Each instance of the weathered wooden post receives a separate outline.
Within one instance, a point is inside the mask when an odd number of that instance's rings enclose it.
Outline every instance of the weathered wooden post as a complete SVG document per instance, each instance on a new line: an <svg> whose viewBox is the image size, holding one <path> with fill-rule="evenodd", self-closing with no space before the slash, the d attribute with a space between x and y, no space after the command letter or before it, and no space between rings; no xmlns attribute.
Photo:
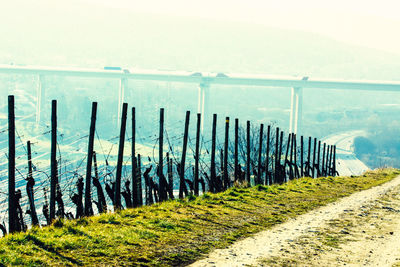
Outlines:
<svg viewBox="0 0 400 267"><path fill-rule="evenodd" d="M229 117L226 117L225 126L225 134L224 153L224 164L223 172L224 188L225 190L229 188L230 186L230 182L228 174L228 154L229 136Z"/></svg>
<svg viewBox="0 0 400 267"><path fill-rule="evenodd" d="M295 133L293 137L294 141L294 152L293 150L294 156L294 162L295 174L295 178L299 178L300 176L300 175L297 163L297 136Z"/></svg>
<svg viewBox="0 0 400 267"><path fill-rule="evenodd" d="M84 177L80 176L79 177L76 184L78 193L73 195L72 200L77 207L76 208L76 218L79 218L83 216L84 214L83 197L84 185L83 178Z"/></svg>
<svg viewBox="0 0 400 267"><path fill-rule="evenodd" d="M294 133L291 133L291 140L290 149L289 166L289 180L292 180L293 179L293 175L294 171L293 168L293 154L294 138Z"/></svg>
<svg viewBox="0 0 400 267"><path fill-rule="evenodd" d="M166 153L167 164L167 168L168 184L168 194L170 199L174 199L173 190L173 163L169 156L169 152Z"/></svg>
<svg viewBox="0 0 400 267"><path fill-rule="evenodd" d="M331 159L330 157L332 149L332 145L329 145L328 148L328 150L326 162L327 167L326 168L326 176L330 176L330 170L331 166L330 163Z"/></svg>
<svg viewBox="0 0 400 267"><path fill-rule="evenodd" d="M285 176L284 164L283 166L281 163L282 152L283 146L283 137L284 133L282 130L280 133L279 146L278 163L278 178L279 178L276 182L280 183L280 184L284 182Z"/></svg>
<svg viewBox="0 0 400 267"><path fill-rule="evenodd" d="M148 205L152 204L153 203L152 198L152 196L150 184L150 179L148 174L149 170L147 167L143 174L145 185L145 204ZM138 154L138 166L139 170L141 170L140 159L140 154Z"/></svg>
<svg viewBox="0 0 400 267"><path fill-rule="evenodd" d="M222 174L220 176L221 179L217 182L221 185L220 186L219 190L223 190L224 186L223 183L223 179L224 163L224 151L221 147L220 150L220 172L218 173ZM218 178L218 175L217 176Z"/></svg>
<svg viewBox="0 0 400 267"><path fill-rule="evenodd" d="M57 101L52 99L51 127L51 172L50 195L50 222L52 222L55 218L55 203L56 195L57 175L57 162L56 158L57 136Z"/></svg>
<svg viewBox="0 0 400 267"><path fill-rule="evenodd" d="M332 165L333 174L331 175L336 176L336 145L334 145L333 156L333 167Z"/></svg>
<svg viewBox="0 0 400 267"><path fill-rule="evenodd" d="M308 142L308 156L306 170L307 168L307 176L310 177L311 175L310 171L311 165L311 144L312 140L311 142L311 137L309 137Z"/></svg>
<svg viewBox="0 0 400 267"><path fill-rule="evenodd" d="M250 187L251 183L250 178L250 174L251 166L250 168L251 163L251 159L250 155L251 151L250 144L250 121L247 121L246 133L247 133L246 137L247 145L247 153L246 170L246 178L249 185Z"/></svg>
<svg viewBox="0 0 400 267"><path fill-rule="evenodd" d="M164 128L164 108L161 108L160 111L159 140L159 161L157 170L159 179L159 188L160 200L166 200L163 198L167 195L164 192L166 185L164 184L163 173L164 166L163 165L163 148Z"/></svg>
<svg viewBox="0 0 400 267"><path fill-rule="evenodd" d="M200 142L201 122L201 115L199 112L197 115L196 138L196 142L195 155L195 161L194 180L194 193L197 197L199 194L199 167L200 147Z"/></svg>
<svg viewBox="0 0 400 267"><path fill-rule="evenodd" d="M280 133L280 141L279 148L280 146L279 151L279 164L281 160L281 159L283 144L283 137L284 133L282 130Z"/></svg>
<svg viewBox="0 0 400 267"><path fill-rule="evenodd" d="M285 182L287 181L286 172L286 168L288 161L289 163L288 158L289 154L287 153L289 153L289 149L291 145L291 133L289 133L288 136L286 148L286 152L285 156L284 165L283 169L284 173L283 181L281 182Z"/></svg>
<svg viewBox="0 0 400 267"><path fill-rule="evenodd" d="M28 163L28 171L27 184L26 189L28 197L30 208L30 214L32 221L32 225L38 225L39 223L38 219L35 205L34 200L34 193L33 186L35 185L35 181L33 177L32 159L31 154L31 145L30 141L27 141L27 145Z"/></svg>
<svg viewBox="0 0 400 267"><path fill-rule="evenodd" d="M210 190L212 192L216 192L216 176L215 159L216 139L216 132L217 118L217 114L213 114L212 134L212 141L211 156L211 160L210 173L211 171L210 178L210 183L211 181Z"/></svg>
<svg viewBox="0 0 400 267"><path fill-rule="evenodd" d="M263 139L263 130L264 125L262 123L260 126L259 146L258 161L257 184L262 184L262 157Z"/></svg>
<svg viewBox="0 0 400 267"><path fill-rule="evenodd" d="M14 95L10 95L8 98L8 134L9 150L8 179L8 197L9 229L9 234L19 230L17 220L18 220L17 215L17 203L15 193L15 110Z"/></svg>
<svg viewBox="0 0 400 267"><path fill-rule="evenodd" d="M137 179L138 187L137 185L138 199L138 206L142 206L143 204L142 187L142 180L141 163L141 158L140 154L138 154L137 161Z"/></svg>
<svg viewBox="0 0 400 267"><path fill-rule="evenodd" d="M279 133L280 131L278 126L276 129L275 152L275 162L274 177L274 181L275 183L278 182L278 175L279 163L280 159L278 158L279 150Z"/></svg>
<svg viewBox="0 0 400 267"><path fill-rule="evenodd" d="M183 145L181 162L180 167L180 180L179 197L181 200L184 196L184 192L186 192L185 177L185 167L186 153L187 147L188 135L190 116L190 111L187 111L186 114L185 123L184 134Z"/></svg>
<svg viewBox="0 0 400 267"><path fill-rule="evenodd" d="M131 112L132 113L131 130L132 137L131 142L131 159L132 187L132 201L133 207L138 207L139 205L139 193L142 194L139 191L139 183L141 186L141 182L139 178L138 180L137 162L136 153L136 120L135 107L132 107Z"/></svg>
<svg viewBox="0 0 400 267"><path fill-rule="evenodd" d="M96 153L97 152L93 151L93 158L95 177L94 175L93 182L94 186L97 188L97 192L98 200L97 204L98 212L100 213L107 212L107 206L105 197L104 192L102 188L101 184L99 180L98 168L97 161Z"/></svg>
<svg viewBox="0 0 400 267"><path fill-rule="evenodd" d="M87 216L93 215L92 205L91 198L91 173L93 153L94 142L95 128L96 122L97 106L97 102L93 102L92 104L91 117L90 129L89 133L88 150L87 162L86 175L85 198L84 207L84 215Z"/></svg>
<svg viewBox="0 0 400 267"><path fill-rule="evenodd" d="M266 161L265 159L266 168L265 166L266 172L264 184L266 185L270 185L270 181L269 164L269 160L270 142L270 133L271 127L272 126L268 125L267 130L267 139L266 156Z"/></svg>
<svg viewBox="0 0 400 267"><path fill-rule="evenodd" d="M302 135L300 139L301 145L300 158L301 164L300 162L301 166L301 177L304 177L304 139Z"/></svg>
<svg viewBox="0 0 400 267"><path fill-rule="evenodd" d="M124 150L125 134L126 129L127 111L128 105L127 103L123 103L121 122L120 134L119 143L118 158L117 162L116 177L115 190L114 201L115 205L114 210L117 210L122 209L121 200L121 177L122 173L123 155Z"/></svg>
<svg viewBox="0 0 400 267"><path fill-rule="evenodd" d="M325 174L325 155L326 147L326 143L323 143L323 152L322 157L321 172L321 176L324 176Z"/></svg>
<svg viewBox="0 0 400 267"><path fill-rule="evenodd" d="M324 160L326 160L325 163L325 177L329 175L329 158L330 150L331 146L329 144L327 147L326 159Z"/></svg>
<svg viewBox="0 0 400 267"><path fill-rule="evenodd" d="M317 141L315 137L314 139L314 143L313 148L314 146L313 153L313 157L312 172L312 177L315 178L315 174L316 158L316 145Z"/></svg>
<svg viewBox="0 0 400 267"><path fill-rule="evenodd" d="M239 126L239 121L237 117L235 120L235 131L234 156L234 177L235 181L238 181L239 179L238 159L238 144Z"/></svg>
<svg viewBox="0 0 400 267"><path fill-rule="evenodd" d="M332 165L333 151L334 147L332 144L330 147L329 163L328 168L329 172L328 176L332 176L333 175L332 172Z"/></svg>
<svg viewBox="0 0 400 267"><path fill-rule="evenodd" d="M320 165L320 154L321 146L321 142L319 139L318 144L317 159L316 167L317 171L317 177L321 176Z"/></svg>

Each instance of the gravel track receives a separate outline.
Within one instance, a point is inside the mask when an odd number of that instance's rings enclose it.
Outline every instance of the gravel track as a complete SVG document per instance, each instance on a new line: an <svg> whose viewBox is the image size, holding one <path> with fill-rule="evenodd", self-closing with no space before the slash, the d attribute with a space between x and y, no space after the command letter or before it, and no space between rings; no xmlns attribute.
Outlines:
<svg viewBox="0 0 400 267"><path fill-rule="evenodd" d="M198 261L189 266L244 266L253 265L258 266L262 265L267 266L349 266L390 266L400 259L400 175L394 179L382 185L356 193L297 217L270 229L258 233L251 237L236 242L227 248L215 250L209 254L207 258Z"/></svg>

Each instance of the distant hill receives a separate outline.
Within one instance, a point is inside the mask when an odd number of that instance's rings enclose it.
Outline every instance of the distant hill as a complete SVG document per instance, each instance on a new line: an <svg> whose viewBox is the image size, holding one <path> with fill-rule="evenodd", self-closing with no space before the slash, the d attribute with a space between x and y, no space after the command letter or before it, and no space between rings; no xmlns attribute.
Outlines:
<svg viewBox="0 0 400 267"><path fill-rule="evenodd" d="M7 4L7 8L2 10L0 18L0 34L3 38L0 44L0 64L25 64L92 67L116 66L158 69L279 74L338 78L399 80L400 56L372 49L347 45L320 35L298 31L269 28L257 25L151 15L137 14L117 9L113 9L70 1L63 3L52 1L25 1L17 0Z"/></svg>

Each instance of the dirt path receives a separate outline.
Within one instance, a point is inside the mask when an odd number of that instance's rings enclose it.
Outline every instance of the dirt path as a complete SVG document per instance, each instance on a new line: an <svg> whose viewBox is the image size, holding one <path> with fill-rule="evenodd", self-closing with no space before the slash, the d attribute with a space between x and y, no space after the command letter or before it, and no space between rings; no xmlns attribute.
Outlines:
<svg viewBox="0 0 400 267"><path fill-rule="evenodd" d="M287 222L237 242L227 248L213 251L208 257L193 264L190 266L242 266L246 265L283 266L293 265L304 266L389 266L400 260L400 176L386 184L353 194L338 201L317 209Z"/></svg>

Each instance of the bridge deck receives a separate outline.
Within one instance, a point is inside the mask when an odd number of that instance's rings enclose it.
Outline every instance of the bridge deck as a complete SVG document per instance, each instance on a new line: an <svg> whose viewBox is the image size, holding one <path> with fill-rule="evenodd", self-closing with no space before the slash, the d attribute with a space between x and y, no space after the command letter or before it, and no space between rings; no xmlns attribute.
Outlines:
<svg viewBox="0 0 400 267"><path fill-rule="evenodd" d="M380 91L400 91L400 81L361 81L313 79L303 80L299 78L288 77L282 78L274 76L260 75L224 74L177 71L152 71L144 70L92 69L43 67L23 66L0 65L0 73L7 74L46 75L97 78L106 78L129 79L157 81L183 82L186 83L204 83L226 85L253 86L278 87L312 88L321 89L334 89L357 90Z"/></svg>

